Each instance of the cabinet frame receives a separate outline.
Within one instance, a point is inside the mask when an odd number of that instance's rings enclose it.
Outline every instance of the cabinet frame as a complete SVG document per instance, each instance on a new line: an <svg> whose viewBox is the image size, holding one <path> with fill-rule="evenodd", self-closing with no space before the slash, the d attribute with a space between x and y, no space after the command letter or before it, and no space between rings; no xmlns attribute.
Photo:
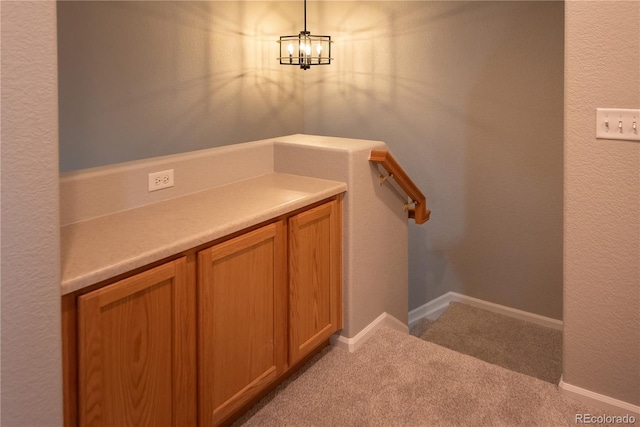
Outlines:
<svg viewBox="0 0 640 427"><path fill-rule="evenodd" d="M342 270L342 194L338 194L230 234L168 257L62 296L61 300L62 316L62 348L63 397L64 427L79 427L79 386L78 363L79 359L78 338L78 297L116 283L157 267L184 257L186 261L185 268L186 280L195 303L190 311L184 315L192 321L195 329L192 344L188 344L195 355L197 351L197 312L198 308L196 284L198 275L197 260L198 252L279 221L283 222L284 231L283 236L286 259L288 258L288 238L288 220L292 217L328 203L335 202L337 214L338 240L336 241L338 252L336 267L336 273L339 285L339 290L336 295L338 318L336 323L338 330L342 328L342 292L341 288ZM275 380L267 388L250 399L239 410L229 414L224 423L230 423L303 365L325 345L330 344L328 339L319 343L318 347L296 361L291 358L288 343L290 334L286 333L283 348L284 367ZM196 415L195 421L185 425L205 425L198 415L197 394L197 369L200 362L198 357L193 363L194 372L190 390L194 390L191 409ZM288 311L289 301L288 287L289 276L287 271L285 275L285 307ZM285 310L283 324L289 329L289 313Z"/></svg>

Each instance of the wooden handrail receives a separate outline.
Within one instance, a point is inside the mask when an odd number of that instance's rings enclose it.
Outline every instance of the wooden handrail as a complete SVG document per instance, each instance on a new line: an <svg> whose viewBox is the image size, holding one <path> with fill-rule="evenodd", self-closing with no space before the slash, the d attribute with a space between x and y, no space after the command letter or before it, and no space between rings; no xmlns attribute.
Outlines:
<svg viewBox="0 0 640 427"><path fill-rule="evenodd" d="M423 194L399 164L389 151L385 150L372 150L369 159L372 163L381 165L398 184L402 189L413 201L414 207L408 208L408 216L415 220L416 224L421 224L429 220L431 211L426 209L426 198Z"/></svg>

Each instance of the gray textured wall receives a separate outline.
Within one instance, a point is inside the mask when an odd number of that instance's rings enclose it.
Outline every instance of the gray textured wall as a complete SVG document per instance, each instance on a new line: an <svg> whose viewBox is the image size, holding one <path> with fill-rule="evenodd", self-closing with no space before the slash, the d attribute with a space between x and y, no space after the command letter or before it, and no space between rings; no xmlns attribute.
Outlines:
<svg viewBox="0 0 640 427"><path fill-rule="evenodd" d="M344 1L309 3L308 30L333 36L335 64L305 71L276 64L278 34L300 31L302 10L293 2L59 2L61 169L68 170L299 132L385 141L424 191L434 215L427 225L410 228L410 310L451 291L551 317L562 318L562 136L563 10L561 2L487 2Z"/></svg>
<svg viewBox="0 0 640 427"><path fill-rule="evenodd" d="M275 59L279 54L277 41L282 32L298 33L302 15L302 5L294 2L234 2L226 1L169 2L161 1L139 2L119 1L95 2L57 2L58 13L60 104L60 171L67 171L274 137L303 132L303 104L302 75L296 67L281 67Z"/></svg>
<svg viewBox="0 0 640 427"><path fill-rule="evenodd" d="M622 108L640 108L640 1L623 2L566 2L565 135L565 255L564 368L563 379L566 383L640 406L640 143L628 141L595 140L595 109L599 107Z"/></svg>
<svg viewBox="0 0 640 427"><path fill-rule="evenodd" d="M450 291L558 319L562 318L562 200L563 150L563 2L421 2L403 1L399 2L333 2L311 3L310 12L335 39L335 65L305 73L305 133L384 140L426 195L432 215L428 224L410 227L410 310Z"/></svg>
<svg viewBox="0 0 640 427"><path fill-rule="evenodd" d="M451 291L554 318L562 318L562 130L563 10L561 2L310 2L307 29L334 37L335 64L306 71L277 65L277 35L284 31L296 32L301 24L301 9L291 2L59 2L61 168L68 170L299 132L385 141L426 194L434 216L427 225L410 229L410 309Z"/></svg>
<svg viewBox="0 0 640 427"><path fill-rule="evenodd" d="M62 426L62 402L59 220L58 197L58 137L55 2L3 2L1 8L2 50L1 100L2 104L1 207L1 376L2 426Z"/></svg>

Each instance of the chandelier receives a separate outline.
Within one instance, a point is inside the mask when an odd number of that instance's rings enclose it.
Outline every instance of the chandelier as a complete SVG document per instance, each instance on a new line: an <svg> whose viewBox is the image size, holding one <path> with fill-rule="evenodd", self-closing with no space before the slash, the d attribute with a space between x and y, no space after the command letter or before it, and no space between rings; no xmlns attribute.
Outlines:
<svg viewBox="0 0 640 427"><path fill-rule="evenodd" d="M308 69L313 65L327 65L331 63L331 37L322 35L312 35L307 29L306 20L306 0L304 0L304 30L296 35L284 36L280 36L280 52L279 61L281 65L295 65L304 70Z"/></svg>

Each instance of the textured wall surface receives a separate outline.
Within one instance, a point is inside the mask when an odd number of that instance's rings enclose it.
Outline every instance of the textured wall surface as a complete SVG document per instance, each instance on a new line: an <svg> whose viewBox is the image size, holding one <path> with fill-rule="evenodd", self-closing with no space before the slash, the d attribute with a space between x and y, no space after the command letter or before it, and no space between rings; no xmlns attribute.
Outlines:
<svg viewBox="0 0 640 427"><path fill-rule="evenodd" d="M66 171L153 157L303 132L303 94L301 70L294 67L283 67L278 64L278 38L282 31L297 34L302 15L302 4L295 2L208 1L180 2L157 1L145 2L72 2L58 2L58 20L60 80L60 169Z"/></svg>
<svg viewBox="0 0 640 427"><path fill-rule="evenodd" d="M347 182L343 211L343 305L345 312L343 337L353 338L380 315L386 312L404 324L408 322L408 227L403 194L389 184L379 186L379 171L368 161L371 149L387 149L384 143L373 141L362 141L301 135L297 135L286 138L279 138L274 150L274 166L276 171Z"/></svg>
<svg viewBox="0 0 640 427"><path fill-rule="evenodd" d="M563 380L567 383L636 405L640 405L640 142L595 140L595 109L599 107L620 108L640 108L640 1L592 2L567 1L566 6L565 106L564 306L564 367Z"/></svg>
<svg viewBox="0 0 640 427"><path fill-rule="evenodd" d="M429 222L420 226L410 225L410 310L451 291L557 319L562 317L562 227L563 7L562 2L482 2L349 1L310 3L310 30L334 35L336 63L305 72L305 133L384 140L427 197L427 207L433 211Z"/></svg>
<svg viewBox="0 0 640 427"><path fill-rule="evenodd" d="M3 2L1 8L2 54L1 98L2 108L1 138L2 142L1 247L2 294L1 307L1 374L2 426L62 426L59 239L57 154L58 150L56 40L56 21L55 2Z"/></svg>

